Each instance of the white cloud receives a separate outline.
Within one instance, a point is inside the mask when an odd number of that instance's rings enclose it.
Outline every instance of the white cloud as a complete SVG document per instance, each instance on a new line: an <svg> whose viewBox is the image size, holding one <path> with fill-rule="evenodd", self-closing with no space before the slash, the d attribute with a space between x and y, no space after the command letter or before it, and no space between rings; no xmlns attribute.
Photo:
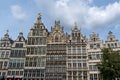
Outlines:
<svg viewBox="0 0 120 80"><path fill-rule="evenodd" d="M92 5L93 1L94 0L51 0L49 3L48 0L35 0L35 1L39 7L40 9L44 9L45 13L53 20L57 19L63 21L61 22L65 24L64 25L72 27L74 26L72 26L75 21L77 21L79 26L81 25L83 27L92 29L90 28L93 28L104 27L112 25L120 24L120 2L115 2L111 4L107 4L109 5L99 7L95 6Z"/></svg>
<svg viewBox="0 0 120 80"><path fill-rule="evenodd" d="M11 8L11 12L14 18L18 19L19 20L24 20L26 16L26 14L23 10L22 7L21 7L18 5L13 5L9 8Z"/></svg>

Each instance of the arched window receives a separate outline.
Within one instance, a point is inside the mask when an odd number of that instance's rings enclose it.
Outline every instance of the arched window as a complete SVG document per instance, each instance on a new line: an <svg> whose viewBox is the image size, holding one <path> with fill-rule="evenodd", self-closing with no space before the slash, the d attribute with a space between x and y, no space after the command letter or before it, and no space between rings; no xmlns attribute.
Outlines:
<svg viewBox="0 0 120 80"><path fill-rule="evenodd" d="M20 36L19 41L21 41L22 40Z"/></svg>
<svg viewBox="0 0 120 80"><path fill-rule="evenodd" d="M55 42L58 42L59 40L57 35L55 38Z"/></svg>

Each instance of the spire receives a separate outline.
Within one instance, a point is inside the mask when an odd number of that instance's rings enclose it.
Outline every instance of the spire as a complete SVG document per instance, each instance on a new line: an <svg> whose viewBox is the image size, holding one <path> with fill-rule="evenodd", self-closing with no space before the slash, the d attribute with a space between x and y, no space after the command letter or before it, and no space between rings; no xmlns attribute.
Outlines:
<svg viewBox="0 0 120 80"><path fill-rule="evenodd" d="M5 35L5 37L9 37L8 33L9 31L7 28Z"/></svg>
<svg viewBox="0 0 120 80"><path fill-rule="evenodd" d="M9 31L9 30L7 28L6 33L7 35Z"/></svg>
<svg viewBox="0 0 120 80"><path fill-rule="evenodd" d="M5 39L3 40L9 39L9 33L8 35L9 30L6 30L5 34L3 39Z"/></svg>
<svg viewBox="0 0 120 80"><path fill-rule="evenodd" d="M20 29L20 33L23 33L23 31L24 30Z"/></svg>
<svg viewBox="0 0 120 80"><path fill-rule="evenodd" d="M111 35L112 33L110 30L108 34Z"/></svg>
<svg viewBox="0 0 120 80"><path fill-rule="evenodd" d="M74 25L75 28L77 28L77 22L75 22Z"/></svg>
<svg viewBox="0 0 120 80"><path fill-rule="evenodd" d="M23 36L23 31L24 30L20 29L19 36Z"/></svg>

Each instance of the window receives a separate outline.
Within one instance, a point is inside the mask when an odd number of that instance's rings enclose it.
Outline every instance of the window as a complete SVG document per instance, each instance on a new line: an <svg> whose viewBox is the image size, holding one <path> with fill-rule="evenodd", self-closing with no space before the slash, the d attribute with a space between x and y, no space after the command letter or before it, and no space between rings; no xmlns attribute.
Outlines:
<svg viewBox="0 0 120 80"><path fill-rule="evenodd" d="M97 44L97 48L100 48L100 44Z"/></svg>
<svg viewBox="0 0 120 80"><path fill-rule="evenodd" d="M93 80L93 74L90 74L90 80Z"/></svg>
<svg viewBox="0 0 120 80"><path fill-rule="evenodd" d="M23 43L16 43L15 47L18 48L22 48L23 47Z"/></svg>
<svg viewBox="0 0 120 80"><path fill-rule="evenodd" d="M3 62L0 62L0 69L2 69Z"/></svg>
<svg viewBox="0 0 120 80"><path fill-rule="evenodd" d="M2 76L5 76L6 74L6 72L4 72L3 71Z"/></svg>
<svg viewBox="0 0 120 80"><path fill-rule="evenodd" d="M87 66L87 64L85 63L83 63L83 68L86 68Z"/></svg>
<svg viewBox="0 0 120 80"><path fill-rule="evenodd" d="M20 71L20 75L23 75L23 71Z"/></svg>
<svg viewBox="0 0 120 80"><path fill-rule="evenodd" d="M74 77L77 73L76 71L73 71L73 72Z"/></svg>
<svg viewBox="0 0 120 80"><path fill-rule="evenodd" d="M82 72L80 70L78 73L78 76L82 76Z"/></svg>
<svg viewBox="0 0 120 80"><path fill-rule="evenodd" d="M76 67L76 63L73 63L73 67Z"/></svg>
<svg viewBox="0 0 120 80"><path fill-rule="evenodd" d="M87 56L89 57L87 58L92 59L92 55L91 54Z"/></svg>
<svg viewBox="0 0 120 80"><path fill-rule="evenodd" d="M6 70L7 64L8 62L6 60L4 63L4 67Z"/></svg>
<svg viewBox="0 0 120 80"><path fill-rule="evenodd" d="M93 70L97 70L97 66L95 65L93 65Z"/></svg>
<svg viewBox="0 0 120 80"><path fill-rule="evenodd" d="M5 58L4 57L5 52L2 52L1 57L1 58Z"/></svg>
<svg viewBox="0 0 120 80"><path fill-rule="evenodd" d="M68 67L71 67L71 63L68 63Z"/></svg>
<svg viewBox="0 0 120 80"><path fill-rule="evenodd" d="M12 75L15 75L15 71L12 71Z"/></svg>
<svg viewBox="0 0 120 80"><path fill-rule="evenodd" d="M102 59L101 58L100 54L96 54L96 58L98 59Z"/></svg>
<svg viewBox="0 0 120 80"><path fill-rule="evenodd" d="M72 74L72 72L70 71L68 71L68 75L71 76Z"/></svg>
<svg viewBox="0 0 120 80"><path fill-rule="evenodd" d="M23 39L20 37L19 40L20 41Z"/></svg>
<svg viewBox="0 0 120 80"><path fill-rule="evenodd" d="M74 37L74 33L72 33L72 37Z"/></svg>
<svg viewBox="0 0 120 80"><path fill-rule="evenodd" d="M19 75L19 71L16 71L16 75Z"/></svg>
<svg viewBox="0 0 120 80"><path fill-rule="evenodd" d="M79 64L78 62L78 68L81 68L82 67L80 62Z"/></svg>
<svg viewBox="0 0 120 80"><path fill-rule="evenodd" d="M90 49L93 49L93 44L90 44Z"/></svg>
<svg viewBox="0 0 120 80"><path fill-rule="evenodd" d="M115 43L115 47L117 47L117 43Z"/></svg>
<svg viewBox="0 0 120 80"><path fill-rule="evenodd" d="M95 50L97 47L95 43L93 47Z"/></svg>
<svg viewBox="0 0 120 80"><path fill-rule="evenodd" d="M89 70L92 70L92 65L89 65Z"/></svg>
<svg viewBox="0 0 120 80"><path fill-rule="evenodd" d="M55 42L58 42L59 40L58 36L55 37Z"/></svg>
<svg viewBox="0 0 120 80"><path fill-rule="evenodd" d="M114 39L110 38L110 42L111 41Z"/></svg>
<svg viewBox="0 0 120 80"><path fill-rule="evenodd" d="M96 40L94 37L93 39L94 43Z"/></svg>
<svg viewBox="0 0 120 80"><path fill-rule="evenodd" d="M113 42L111 45L111 48L114 48Z"/></svg>
<svg viewBox="0 0 120 80"><path fill-rule="evenodd" d="M97 74L94 74L94 80L97 80Z"/></svg>
<svg viewBox="0 0 120 80"><path fill-rule="evenodd" d="M83 71L83 75L85 79L87 76L87 71Z"/></svg>
<svg viewBox="0 0 120 80"><path fill-rule="evenodd" d="M9 52L7 50L6 54L6 58L10 57L9 56Z"/></svg>
<svg viewBox="0 0 120 80"><path fill-rule="evenodd" d="M81 54L81 47L80 46L76 47L78 48L77 53L80 54Z"/></svg>
<svg viewBox="0 0 120 80"><path fill-rule="evenodd" d="M77 47L73 46L73 54L77 53L76 52L76 48Z"/></svg>
<svg viewBox="0 0 120 80"><path fill-rule="evenodd" d="M85 55L86 51L86 46L82 46L82 51Z"/></svg>
<svg viewBox="0 0 120 80"><path fill-rule="evenodd" d="M68 46L68 54L72 53L71 52L71 46Z"/></svg>

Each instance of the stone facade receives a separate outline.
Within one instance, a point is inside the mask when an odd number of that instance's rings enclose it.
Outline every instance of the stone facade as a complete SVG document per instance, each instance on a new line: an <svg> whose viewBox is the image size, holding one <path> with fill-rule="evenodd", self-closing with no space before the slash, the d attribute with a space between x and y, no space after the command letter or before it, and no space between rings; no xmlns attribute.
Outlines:
<svg viewBox="0 0 120 80"><path fill-rule="evenodd" d="M89 80L100 80L100 77L98 69L96 65L99 63L102 55L101 49L104 47L103 41L99 38L99 35L93 32L90 36L90 38L87 45L89 46L87 46L88 52L88 63L89 67L88 65L89 69Z"/></svg>
<svg viewBox="0 0 120 80"><path fill-rule="evenodd" d="M8 29L6 33L4 36L0 41L0 78L4 76L6 79L8 70L9 59L11 51L11 48L13 41L10 37L9 39Z"/></svg>
<svg viewBox="0 0 120 80"><path fill-rule="evenodd" d="M23 38L23 34L24 33L20 32L17 39L16 39L12 45L11 49L11 53L9 59L9 63L8 70L7 79L13 79L11 78L20 79L21 80L24 76L24 68L25 62L26 48L26 41L24 37Z"/></svg>
<svg viewBox="0 0 120 80"><path fill-rule="evenodd" d="M45 76L46 60L46 56L47 48L46 50L47 46L47 30L44 25L42 21L41 20L41 14L38 14L37 20L34 25L30 30L29 35L28 33L27 47L26 45L27 51L25 59L25 63L24 74L24 80L32 80L30 79L37 80L45 80Z"/></svg>
<svg viewBox="0 0 120 80"><path fill-rule="evenodd" d="M55 21L55 23L54 28L51 28L51 33L50 31L48 35L47 48L47 53L46 68L46 80L66 80L66 37L64 33L63 29L60 25L60 22L59 21Z"/></svg>
<svg viewBox="0 0 120 80"><path fill-rule="evenodd" d="M67 43L67 60L66 58L67 62L67 67L66 65L67 69L67 79L65 80L88 80L88 66L87 62L88 58L87 53L87 43L86 39L87 40L85 36L83 36L81 32L77 27L77 26L76 24L74 29L73 29L71 34Z"/></svg>
<svg viewBox="0 0 120 80"><path fill-rule="evenodd" d="M41 14L39 13L36 21L28 34L28 35L27 39L25 39L22 32L20 32L17 39L13 41L9 36L8 33L8 29L4 36L0 41L0 78L4 77L8 79L12 79L15 78L16 80L20 79L27 80L101 80L98 69L96 65L96 64L100 62L102 54L101 49L104 48L111 48L114 50L120 50L120 46L119 42L116 38L114 34L111 32L108 33L107 39L105 42L99 38L99 35L95 33L94 32L90 34L90 39L87 39L86 36L81 33L81 29L78 29L76 22L70 34L64 32L63 26L62 28L60 22L61 21L55 21L54 27L52 28L51 26L51 31L48 31L41 19Z"/></svg>

